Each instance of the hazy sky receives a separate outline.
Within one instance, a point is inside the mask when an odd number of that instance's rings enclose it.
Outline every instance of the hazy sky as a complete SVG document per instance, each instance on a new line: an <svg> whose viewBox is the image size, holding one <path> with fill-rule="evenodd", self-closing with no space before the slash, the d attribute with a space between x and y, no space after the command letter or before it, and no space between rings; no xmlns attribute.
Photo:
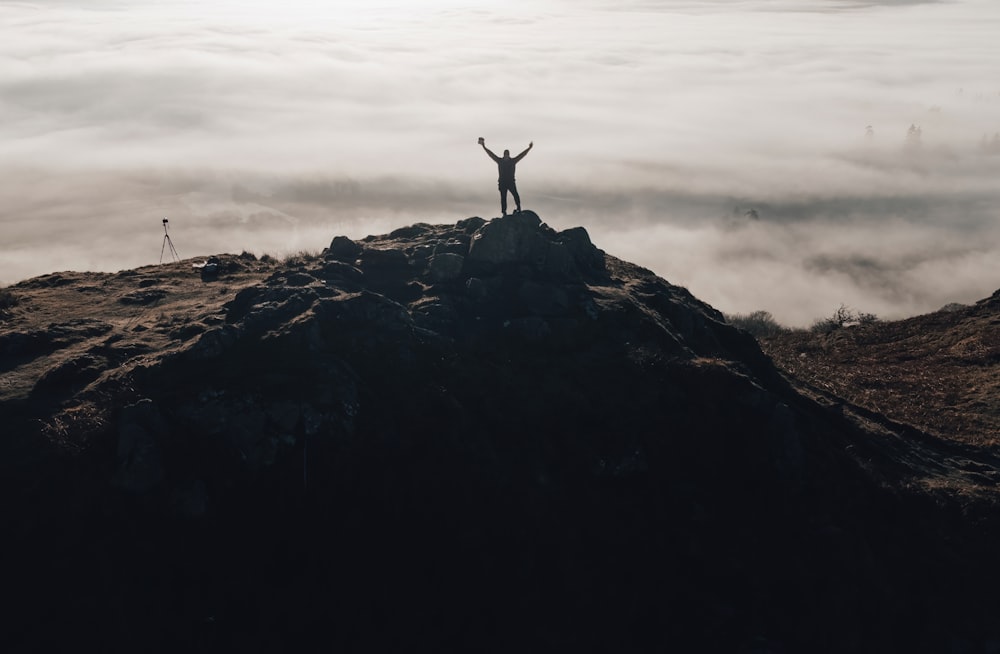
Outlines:
<svg viewBox="0 0 1000 654"><path fill-rule="evenodd" d="M523 203L555 228L585 225L595 242L610 253L645 266L728 313L767 309L785 324L805 325L845 304L889 318L931 311L947 303L975 301L1000 288L1000 158L1000 42L1000 4L993 0L939 2L826 0L442 0L309 2L302 0L89 2L84 10L67 1L0 2L0 284L60 269L115 270L157 262L162 242L161 218L169 217L173 240L182 257L249 250L259 254L321 249L337 234L359 237L418 222L445 222L499 214L495 167L475 144L481 135L495 151L537 146L517 169ZM906 141L909 125L920 126L920 138Z"/></svg>

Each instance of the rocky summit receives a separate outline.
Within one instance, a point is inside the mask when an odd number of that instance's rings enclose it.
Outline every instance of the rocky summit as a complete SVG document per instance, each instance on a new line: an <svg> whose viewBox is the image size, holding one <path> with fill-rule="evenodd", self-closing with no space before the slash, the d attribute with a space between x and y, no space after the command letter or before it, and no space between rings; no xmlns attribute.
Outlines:
<svg viewBox="0 0 1000 654"><path fill-rule="evenodd" d="M753 338L689 292L596 248L583 228L555 231L529 211L488 221L475 217L450 225L417 224L359 241L337 236L320 255L276 259L226 255L109 274L57 273L12 285L0 326L0 395L5 567L4 652L74 649L101 651L824 652L1000 652L998 530L991 450L939 440L859 406L808 391L774 366Z"/></svg>

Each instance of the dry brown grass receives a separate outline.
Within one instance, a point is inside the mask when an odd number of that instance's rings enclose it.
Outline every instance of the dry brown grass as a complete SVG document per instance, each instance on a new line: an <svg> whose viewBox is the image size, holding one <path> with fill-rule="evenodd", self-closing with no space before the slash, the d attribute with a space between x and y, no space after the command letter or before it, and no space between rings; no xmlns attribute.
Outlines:
<svg viewBox="0 0 1000 654"><path fill-rule="evenodd" d="M164 355L204 330L224 322L225 306L241 288L260 282L280 265L275 261L267 262L227 255L220 255L226 271L214 279L204 281L190 260L116 273L60 272L24 281L5 290L19 298L0 325L0 339L10 344L12 349L0 369L0 402L26 400L45 374L85 357L92 357L108 368L99 379L131 366L141 365L144 359ZM46 432L58 441L62 432L59 421L65 419L78 424L81 417L68 410L65 416L55 415ZM34 390L33 399L44 399ZM25 341L37 344L24 346Z"/></svg>
<svg viewBox="0 0 1000 654"><path fill-rule="evenodd" d="M1000 445L1000 300L996 295L973 306L951 311L943 311L894 322L881 322L837 329L828 333L790 332L760 339L762 348L786 374L813 387L932 435L973 445L992 447Z"/></svg>

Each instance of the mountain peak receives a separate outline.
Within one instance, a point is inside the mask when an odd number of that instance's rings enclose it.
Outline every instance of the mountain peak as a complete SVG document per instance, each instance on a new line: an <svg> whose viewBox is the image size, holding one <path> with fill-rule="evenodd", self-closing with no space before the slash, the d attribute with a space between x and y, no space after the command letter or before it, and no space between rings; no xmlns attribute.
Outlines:
<svg viewBox="0 0 1000 654"><path fill-rule="evenodd" d="M929 497L918 486L946 475L914 461L949 457L918 433L850 405L796 390L747 335L684 289L597 249L582 226L557 232L529 211L493 219L469 218L450 225L417 224L355 241L338 235L319 256L274 259L227 255L112 274L59 273L13 286L22 299L0 330L6 385L0 392L7 427L3 475L19 557L31 563L12 585L27 597L17 615L26 647L44 632L40 606L56 587L79 615L74 641L158 633L171 624L189 625L177 645L222 648L252 638L288 650L332 632L343 649L391 650L403 636L418 648L510 651L530 642L547 649L587 649L598 641L617 651L646 651L688 641L699 651L734 651L764 642L776 648L841 650L895 636L892 626L913 615L907 571L930 557L944 566L931 585L949 598L999 576L995 568L951 559L934 545L937 527L955 520L949 506L885 527L885 510L908 516ZM960 619L944 608L923 634L938 638ZM950 542L991 543L972 524L949 533ZM981 505L989 507L987 482L980 479ZM38 569L42 558L58 560L61 567ZM133 575L158 581L136 586Z"/></svg>

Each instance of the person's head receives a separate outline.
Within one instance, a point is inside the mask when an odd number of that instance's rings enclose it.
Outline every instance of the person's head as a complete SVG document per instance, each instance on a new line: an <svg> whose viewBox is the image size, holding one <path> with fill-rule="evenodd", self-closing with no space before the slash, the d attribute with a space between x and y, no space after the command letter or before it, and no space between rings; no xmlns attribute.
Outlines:
<svg viewBox="0 0 1000 654"><path fill-rule="evenodd" d="M505 149L503 153L503 157L505 158L509 158L510 156L510 154L509 149Z"/></svg>

